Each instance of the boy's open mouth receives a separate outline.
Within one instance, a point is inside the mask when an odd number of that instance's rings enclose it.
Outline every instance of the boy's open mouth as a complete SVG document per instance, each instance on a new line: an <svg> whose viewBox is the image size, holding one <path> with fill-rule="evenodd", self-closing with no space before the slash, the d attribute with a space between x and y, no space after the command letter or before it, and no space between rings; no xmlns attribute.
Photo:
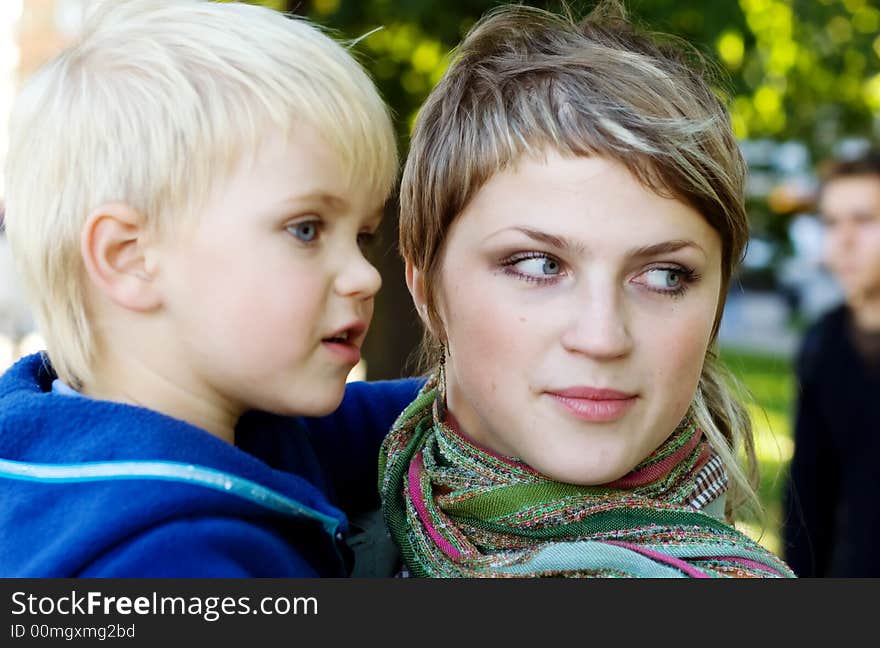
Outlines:
<svg viewBox="0 0 880 648"><path fill-rule="evenodd" d="M361 358L360 353L360 346L367 328L366 323L358 321L339 329L329 336L322 339L322 345L338 359L348 365L353 366L359 362Z"/></svg>
<svg viewBox="0 0 880 648"><path fill-rule="evenodd" d="M327 343L350 345L359 348L363 340L364 335L367 329L367 325L361 321L355 321L343 327L341 327L328 336L322 339L322 342Z"/></svg>

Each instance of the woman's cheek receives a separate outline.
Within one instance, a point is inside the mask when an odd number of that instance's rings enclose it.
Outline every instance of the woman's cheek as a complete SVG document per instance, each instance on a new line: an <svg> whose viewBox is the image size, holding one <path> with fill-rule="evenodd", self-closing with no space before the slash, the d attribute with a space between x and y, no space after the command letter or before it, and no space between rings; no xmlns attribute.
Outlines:
<svg viewBox="0 0 880 648"><path fill-rule="evenodd" d="M655 349L659 356L656 366L666 367L666 382L671 389L670 397L685 404L689 404L693 397L693 391L702 372L712 323L702 316L694 316L681 323L680 328L681 332L659 339Z"/></svg>

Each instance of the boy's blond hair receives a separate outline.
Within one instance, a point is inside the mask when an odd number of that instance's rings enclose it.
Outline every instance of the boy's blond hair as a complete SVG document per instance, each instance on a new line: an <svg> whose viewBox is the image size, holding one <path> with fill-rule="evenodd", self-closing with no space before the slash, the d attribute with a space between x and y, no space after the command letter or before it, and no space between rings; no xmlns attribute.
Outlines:
<svg viewBox="0 0 880 648"><path fill-rule="evenodd" d="M107 202L124 202L142 213L152 231L163 233L190 222L213 188L230 178L243 156L255 154L265 137L277 133L291 138L300 124L315 128L339 156L350 182L384 200L393 186L397 170L396 142L388 110L369 78L345 48L306 21L253 5L192 0L116 0L103 3L92 15L78 41L34 75L23 88L12 114L6 178L7 232L57 375L75 386L89 380L95 342L86 302L86 277L80 251L81 230L90 211Z"/></svg>

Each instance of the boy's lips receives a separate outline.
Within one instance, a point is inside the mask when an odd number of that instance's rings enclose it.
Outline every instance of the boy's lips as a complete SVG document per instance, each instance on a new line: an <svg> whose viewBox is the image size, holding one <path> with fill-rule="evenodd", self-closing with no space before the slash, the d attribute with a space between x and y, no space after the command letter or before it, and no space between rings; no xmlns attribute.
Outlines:
<svg viewBox="0 0 880 648"><path fill-rule="evenodd" d="M341 327L321 340L322 346L347 363L353 365L357 364L360 359L360 348L363 342L368 327L364 321L358 320Z"/></svg>

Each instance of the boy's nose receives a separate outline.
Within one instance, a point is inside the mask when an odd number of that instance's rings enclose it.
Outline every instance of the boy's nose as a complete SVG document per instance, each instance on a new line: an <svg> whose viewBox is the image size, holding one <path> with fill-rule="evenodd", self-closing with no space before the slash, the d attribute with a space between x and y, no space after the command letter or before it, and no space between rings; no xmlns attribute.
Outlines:
<svg viewBox="0 0 880 648"><path fill-rule="evenodd" d="M337 275L334 286L337 293L343 296L357 297L362 299L374 297L381 287L382 280L379 272L363 255L359 249L346 260L341 270Z"/></svg>

